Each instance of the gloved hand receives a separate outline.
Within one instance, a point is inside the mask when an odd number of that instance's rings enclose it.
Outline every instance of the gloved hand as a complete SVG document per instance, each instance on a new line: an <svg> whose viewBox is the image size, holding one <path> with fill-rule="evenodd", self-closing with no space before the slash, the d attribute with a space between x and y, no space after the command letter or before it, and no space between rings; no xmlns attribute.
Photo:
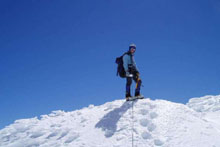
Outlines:
<svg viewBox="0 0 220 147"><path fill-rule="evenodd" d="M133 75L128 72L126 72L126 77L133 77Z"/></svg>

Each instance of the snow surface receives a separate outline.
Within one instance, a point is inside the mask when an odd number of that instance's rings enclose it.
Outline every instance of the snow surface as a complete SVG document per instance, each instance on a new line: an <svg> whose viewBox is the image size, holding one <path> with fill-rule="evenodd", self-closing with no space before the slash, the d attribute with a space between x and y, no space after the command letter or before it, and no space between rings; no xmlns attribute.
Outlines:
<svg viewBox="0 0 220 147"><path fill-rule="evenodd" d="M0 146L3 147L65 147L143 147L220 147L220 96L207 96L200 98L196 98L190 99L186 105L162 100L155 100L145 99L132 102L125 102L125 100L117 100L98 106L91 105L83 109L70 112L59 111L55 111L48 115L42 115L39 120L37 117L29 119L23 119L17 120L12 124L0 130Z"/></svg>

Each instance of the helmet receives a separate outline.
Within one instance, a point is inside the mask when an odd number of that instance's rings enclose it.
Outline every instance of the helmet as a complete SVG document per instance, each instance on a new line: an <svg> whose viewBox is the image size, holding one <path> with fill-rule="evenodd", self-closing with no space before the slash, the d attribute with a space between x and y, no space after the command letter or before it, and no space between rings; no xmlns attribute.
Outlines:
<svg viewBox="0 0 220 147"><path fill-rule="evenodd" d="M136 45L133 43L129 45L129 51L133 46L136 50Z"/></svg>

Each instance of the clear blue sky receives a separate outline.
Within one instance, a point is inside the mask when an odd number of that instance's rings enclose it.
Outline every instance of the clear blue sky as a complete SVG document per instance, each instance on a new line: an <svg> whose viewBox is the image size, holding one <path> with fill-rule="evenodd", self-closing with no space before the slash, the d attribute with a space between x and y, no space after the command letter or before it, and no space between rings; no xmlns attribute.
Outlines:
<svg viewBox="0 0 220 147"><path fill-rule="evenodd" d="M163 99L175 102L186 103L189 98L207 95L218 95L220 88L220 18L220 0L187 0L183 1L169 0L100 0L0 0L0 7L0 113L0 129L17 119L34 117L49 113L54 110L62 110L69 111L82 108L92 104L98 105L106 102L124 98L125 80L116 76L116 69L115 58L127 51L130 43L135 43L137 47L135 57L144 86L141 91L145 96L154 99Z"/></svg>

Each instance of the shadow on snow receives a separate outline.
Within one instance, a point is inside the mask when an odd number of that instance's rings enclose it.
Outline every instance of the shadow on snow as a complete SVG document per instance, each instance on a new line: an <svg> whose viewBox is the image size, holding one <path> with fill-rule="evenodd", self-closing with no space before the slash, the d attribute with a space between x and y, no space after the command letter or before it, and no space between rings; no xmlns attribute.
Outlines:
<svg viewBox="0 0 220 147"><path fill-rule="evenodd" d="M105 115L95 126L97 128L101 128L104 132L105 130L105 136L108 137L109 137L113 136L117 129L117 123L119 120L128 109L132 107L132 103L128 102L124 102L122 106L118 108L116 108Z"/></svg>

